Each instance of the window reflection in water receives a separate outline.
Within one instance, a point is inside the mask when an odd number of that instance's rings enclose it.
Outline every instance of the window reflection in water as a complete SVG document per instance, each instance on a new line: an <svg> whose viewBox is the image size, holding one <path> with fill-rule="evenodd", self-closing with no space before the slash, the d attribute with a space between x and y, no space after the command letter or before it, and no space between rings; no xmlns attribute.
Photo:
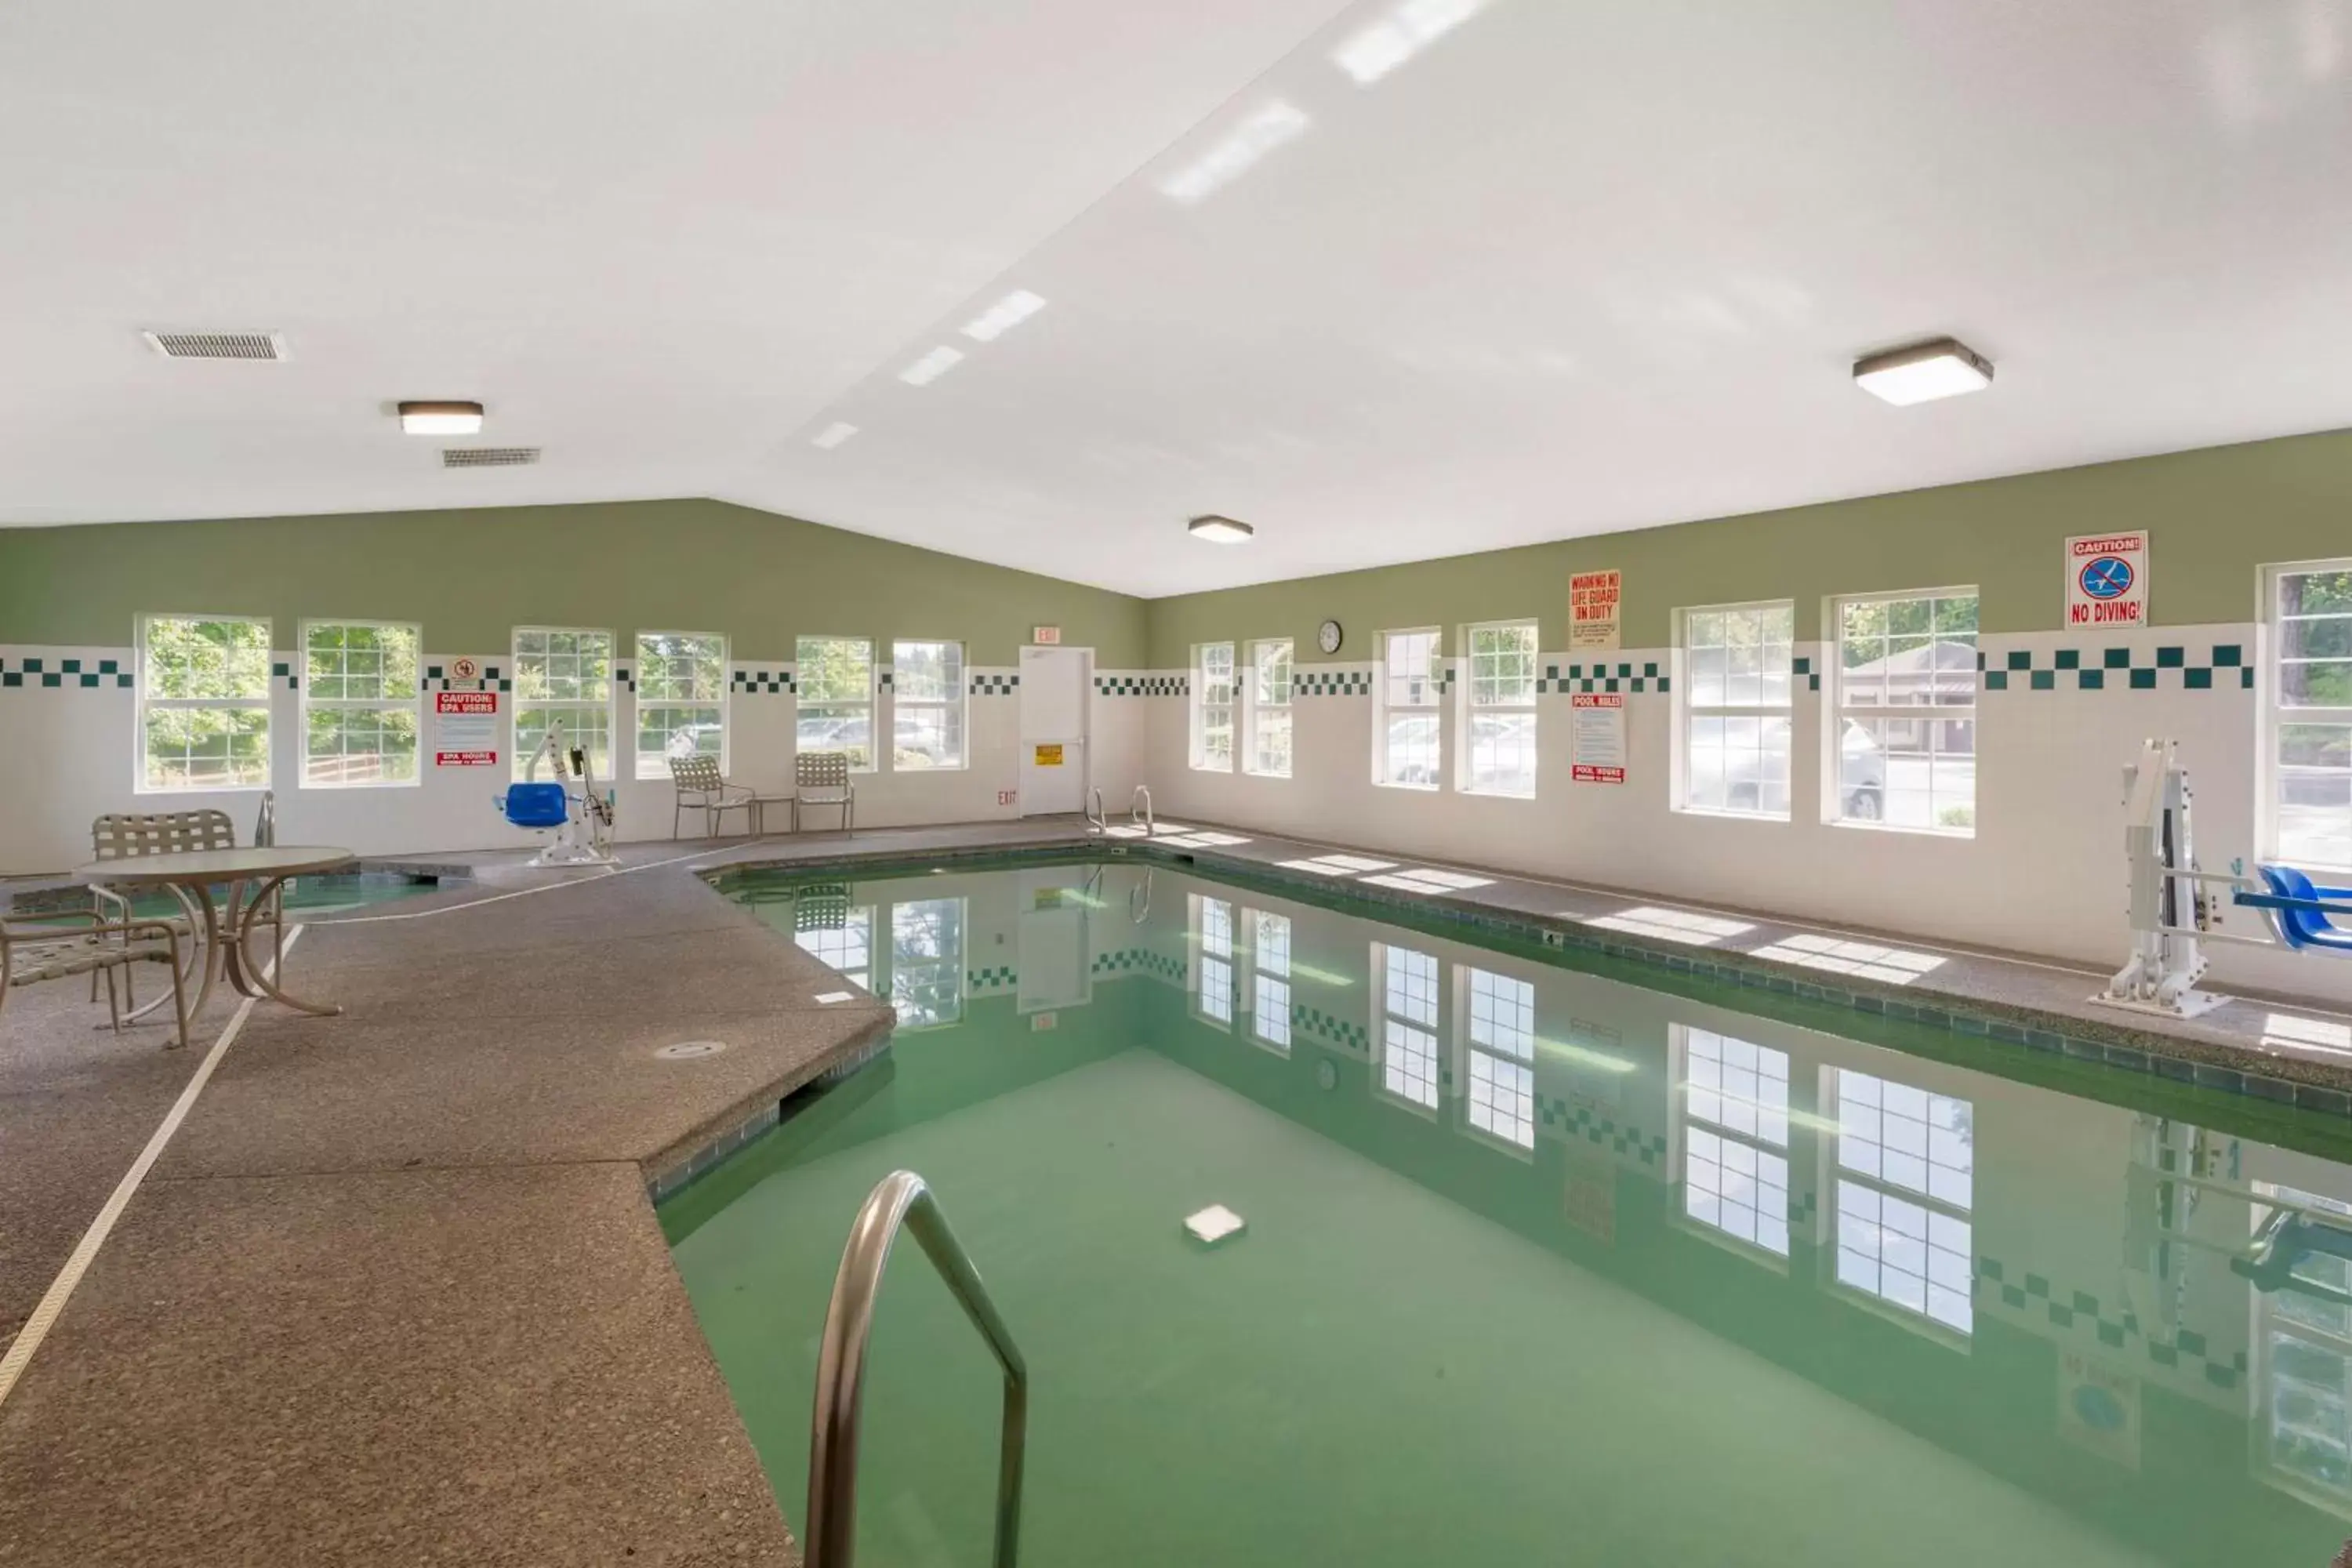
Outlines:
<svg viewBox="0 0 2352 1568"><path fill-rule="evenodd" d="M1784 1258L1790 1249L1788 1226L1789 1057L1783 1052L1701 1028L1675 1026L1684 1049L1684 1210L1690 1219Z"/></svg>
<svg viewBox="0 0 2352 1568"><path fill-rule="evenodd" d="M1290 954L1292 926L1288 917L1251 910L1250 917L1253 927L1253 959L1251 1030L1256 1039L1286 1053L1291 1042Z"/></svg>
<svg viewBox="0 0 2352 1568"><path fill-rule="evenodd" d="M1965 1334L1972 1332L1972 1107L1969 1102L1846 1069L1837 1069L1839 1180L1836 1184L1837 1278L1840 1283Z"/></svg>
<svg viewBox="0 0 2352 1568"><path fill-rule="evenodd" d="M1523 1149L1534 1148L1534 1088L1532 1066L1535 1037L1534 986L1528 983L1472 966L1460 971L1467 994L1467 1083L1465 1115L1469 1126Z"/></svg>
<svg viewBox="0 0 2352 1568"><path fill-rule="evenodd" d="M1388 1093L1418 1107L1434 1110L1439 1102L1436 1025L1438 1014L1438 963L1432 955L1386 944L1375 944L1375 969L1381 975L1382 1011L1379 1040L1381 1058L1381 1088Z"/></svg>
<svg viewBox="0 0 2352 1568"><path fill-rule="evenodd" d="M900 1026L912 1029L957 1022L962 1015L964 961L964 904L961 899L942 899L897 904L891 910L891 999Z"/></svg>

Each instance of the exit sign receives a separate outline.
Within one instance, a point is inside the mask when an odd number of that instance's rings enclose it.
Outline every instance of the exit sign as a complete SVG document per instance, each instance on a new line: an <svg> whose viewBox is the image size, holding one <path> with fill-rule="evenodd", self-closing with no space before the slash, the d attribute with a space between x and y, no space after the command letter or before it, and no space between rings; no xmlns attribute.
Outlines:
<svg viewBox="0 0 2352 1568"><path fill-rule="evenodd" d="M1039 626L1033 628L1033 643L1041 646L1058 646L1062 639L1061 629L1058 626Z"/></svg>

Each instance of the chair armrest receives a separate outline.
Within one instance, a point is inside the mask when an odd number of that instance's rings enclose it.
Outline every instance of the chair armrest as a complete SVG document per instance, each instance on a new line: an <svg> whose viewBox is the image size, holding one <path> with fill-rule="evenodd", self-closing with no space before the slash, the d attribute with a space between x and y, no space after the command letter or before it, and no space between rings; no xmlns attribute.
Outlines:
<svg viewBox="0 0 2352 1568"><path fill-rule="evenodd" d="M63 916L89 920L94 923L65 931L48 930L19 923L13 926L0 921L0 938L12 942L41 942L105 935L159 934L177 940L178 929L169 921L152 918L129 920L114 922L99 921L91 911L58 911Z"/></svg>
<svg viewBox="0 0 2352 1568"><path fill-rule="evenodd" d="M730 782L721 784L721 800L749 801L756 797L757 792L751 786Z"/></svg>

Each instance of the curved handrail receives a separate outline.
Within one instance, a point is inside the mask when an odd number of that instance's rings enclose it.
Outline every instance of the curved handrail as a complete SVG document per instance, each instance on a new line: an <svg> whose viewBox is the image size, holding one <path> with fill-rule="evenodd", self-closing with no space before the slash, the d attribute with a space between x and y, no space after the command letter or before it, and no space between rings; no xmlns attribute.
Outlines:
<svg viewBox="0 0 2352 1568"><path fill-rule="evenodd" d="M1101 790L1097 786L1089 791L1089 803L1085 815L1091 833L1097 836L1106 835L1108 831L1107 813Z"/></svg>
<svg viewBox="0 0 2352 1568"><path fill-rule="evenodd" d="M805 1568L851 1568L854 1560L857 1464L865 1366L876 1301L892 1244L902 1226L908 1227L1000 1363L1004 1378L994 1553L994 1568L1013 1568L1016 1555L1025 1434L1027 1376L1025 1363L975 1269L921 1176L903 1169L887 1176L873 1189L853 1223L828 1307L821 1349L813 1420L808 1503L803 1543Z"/></svg>
<svg viewBox="0 0 2352 1568"><path fill-rule="evenodd" d="M1130 824L1143 826L1147 839L1156 835L1151 797L1148 785L1138 784L1130 798Z"/></svg>
<svg viewBox="0 0 2352 1568"><path fill-rule="evenodd" d="M1147 865L1141 882L1130 887L1129 900L1131 924L1141 925L1147 922L1150 911L1152 887L1152 869ZM1139 893L1140 908L1137 907Z"/></svg>

